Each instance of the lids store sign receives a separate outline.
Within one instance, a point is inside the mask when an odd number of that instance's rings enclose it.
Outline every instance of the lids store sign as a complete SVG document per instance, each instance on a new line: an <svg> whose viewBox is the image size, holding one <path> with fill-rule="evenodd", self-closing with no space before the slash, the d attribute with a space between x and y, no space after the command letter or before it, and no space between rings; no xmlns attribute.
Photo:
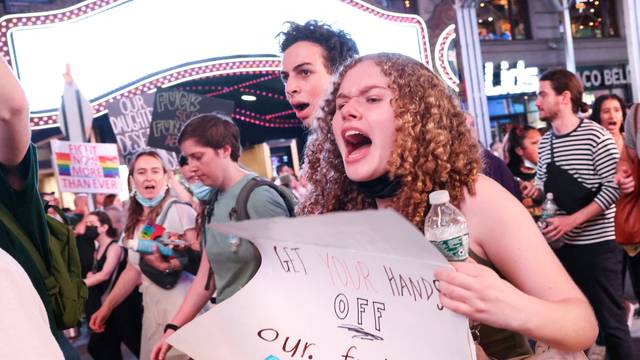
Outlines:
<svg viewBox="0 0 640 360"><path fill-rule="evenodd" d="M494 80L494 64L491 62L486 62L484 67L485 93L488 96L493 96L537 92L539 83L538 76L540 70L536 67L525 67L525 61L519 60L514 68L510 68L509 62L505 61L500 61L500 70L497 78Z"/></svg>
<svg viewBox="0 0 640 360"><path fill-rule="evenodd" d="M534 93L538 91L539 83L539 75L543 72L537 67L526 67L524 60L518 60L513 68L507 61L501 61L499 65L499 69L496 69L493 62L486 62L484 67L485 93L488 96L495 96L513 94ZM608 88L623 87L629 85L630 73L630 69L628 65L622 64L621 65L593 66L586 66L578 67L577 73L583 84L585 90L594 90L604 88Z"/></svg>

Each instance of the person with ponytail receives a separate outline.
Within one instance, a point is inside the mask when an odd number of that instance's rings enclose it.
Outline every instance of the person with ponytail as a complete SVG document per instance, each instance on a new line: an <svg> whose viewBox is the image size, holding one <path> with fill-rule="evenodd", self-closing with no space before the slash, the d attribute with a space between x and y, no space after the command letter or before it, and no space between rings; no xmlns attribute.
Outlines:
<svg viewBox="0 0 640 360"><path fill-rule="evenodd" d="M94 254L94 263L93 267L84 280L89 289L89 296L85 305L86 315L88 319L100 308L103 298L107 296L126 265L125 259L126 251L116 244L117 230L113 227L109 216L104 211L95 211L88 214L85 218L85 234L87 238L97 242L97 248ZM121 348L121 343L125 344L134 355L139 356L140 346L142 307L140 294L136 291L130 293L124 301L116 307L107 321L106 331L99 333L91 333L88 348L89 353L95 360L108 359L122 359Z"/></svg>
<svg viewBox="0 0 640 360"><path fill-rule="evenodd" d="M186 266L185 257L168 257L161 255L156 247L153 254L144 254L129 250L127 265L114 287L97 312L90 318L90 328L97 333L105 330L105 323L114 309L139 285L143 298L144 313L142 320L142 333L140 347L140 359L149 359L152 347L162 336L165 324L169 322L169 317L177 311L193 280L193 276L182 269ZM197 240L195 225L196 212L188 204L177 202L171 197L168 185L170 172L160 155L155 150L143 150L134 157L129 165L129 177L133 190L129 205L123 239L123 245L127 245L129 241L140 237L140 232L145 224L164 220L160 225L165 228L165 234L183 241L188 246ZM173 287L168 288L158 285L141 271L141 263L168 275L179 273L179 279ZM176 354L173 359L180 359L189 357ZM174 253L179 249L174 247Z"/></svg>

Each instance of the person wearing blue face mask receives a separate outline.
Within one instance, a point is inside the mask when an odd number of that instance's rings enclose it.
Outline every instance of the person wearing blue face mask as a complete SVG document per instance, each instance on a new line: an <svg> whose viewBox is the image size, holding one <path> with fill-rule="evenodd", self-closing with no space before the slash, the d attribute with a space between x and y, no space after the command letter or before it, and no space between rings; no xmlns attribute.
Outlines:
<svg viewBox="0 0 640 360"><path fill-rule="evenodd" d="M205 185L201 182L200 181L196 181L195 183L190 184L189 188L193 194L198 200L207 202L210 199L211 195L214 191L214 188Z"/></svg>
<svg viewBox="0 0 640 360"><path fill-rule="evenodd" d="M199 211L201 207L201 202L205 202L209 200L214 190L216 189L205 185L199 180L195 174L194 169L190 167L187 158L182 155L179 158L180 172L182 179L181 181L177 181L175 177L170 177L170 185L177 194L178 198L182 201L190 203L196 211Z"/></svg>
<svg viewBox="0 0 640 360"><path fill-rule="evenodd" d="M188 263L188 257L184 256L184 248L173 247L173 252L180 256L174 257L164 257L156 251L152 254L142 254L129 250L128 263L109 295L91 318L89 325L94 332L104 331L104 325L114 308L121 302L140 284L139 290L143 295L143 307L142 332L140 348L140 359L148 359L153 345L159 340L163 333L164 325L170 320L169 316L176 312L186 294L193 279L192 275L183 270ZM196 213L190 205L177 201L170 194L168 183L173 176L157 152L150 149L136 154L129 166L129 174L133 190L124 231L124 242L140 237L143 226L150 221L164 227L168 239L178 239L189 245L197 242L196 225ZM177 277L177 281L168 286L164 281L163 275ZM150 272L161 274L152 276L148 270L149 266L157 271ZM177 354L176 360L184 358Z"/></svg>

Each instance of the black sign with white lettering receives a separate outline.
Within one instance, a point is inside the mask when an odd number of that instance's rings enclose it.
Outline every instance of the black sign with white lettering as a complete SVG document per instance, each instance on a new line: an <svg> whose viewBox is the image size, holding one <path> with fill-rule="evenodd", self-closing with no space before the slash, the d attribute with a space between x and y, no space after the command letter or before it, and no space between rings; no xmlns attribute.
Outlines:
<svg viewBox="0 0 640 360"><path fill-rule="evenodd" d="M139 150L147 147L147 140L149 136L149 125L151 121L154 101L154 94L141 94L130 97L125 97L108 103L107 107L109 120L118 144L122 158L124 164L128 164ZM177 158L175 154L162 150L158 150L159 154L171 168L177 167Z"/></svg>
<svg viewBox="0 0 640 360"><path fill-rule="evenodd" d="M148 145L157 148L161 148L179 153L177 141L177 137L184 124L194 117L203 114L211 113L217 111L224 113L230 116L234 109L234 103L231 101L208 97L181 91L161 91L156 93L151 122L149 132Z"/></svg>
<svg viewBox="0 0 640 360"><path fill-rule="evenodd" d="M630 67L627 65L616 65L612 66L593 66L577 67L577 74L581 80L586 91L587 90L591 90L607 88L625 87L629 84L630 74Z"/></svg>

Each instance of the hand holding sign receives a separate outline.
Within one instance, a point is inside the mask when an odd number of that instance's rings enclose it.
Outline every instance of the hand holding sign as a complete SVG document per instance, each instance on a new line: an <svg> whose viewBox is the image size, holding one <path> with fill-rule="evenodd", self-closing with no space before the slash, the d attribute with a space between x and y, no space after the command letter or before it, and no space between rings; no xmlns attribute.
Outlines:
<svg viewBox="0 0 640 360"><path fill-rule="evenodd" d="M439 301L437 284L433 276L435 269L448 266L443 256L425 240L415 227L395 212L383 210L329 214L313 217L266 219L212 225L216 230L251 239L261 253L263 263L254 278L236 294L185 326L168 339L169 343L196 359L222 358L227 359L374 359L469 359L473 356L467 319L443 308Z"/></svg>
<svg viewBox="0 0 640 360"><path fill-rule="evenodd" d="M439 281L440 301L444 307L478 322L502 329L512 328L513 319L519 319L522 315L521 308L514 308L511 304L527 304L526 295L509 283L499 277L497 273L488 267L472 262L451 262L456 271L448 269L440 269L435 272L435 279Z"/></svg>

